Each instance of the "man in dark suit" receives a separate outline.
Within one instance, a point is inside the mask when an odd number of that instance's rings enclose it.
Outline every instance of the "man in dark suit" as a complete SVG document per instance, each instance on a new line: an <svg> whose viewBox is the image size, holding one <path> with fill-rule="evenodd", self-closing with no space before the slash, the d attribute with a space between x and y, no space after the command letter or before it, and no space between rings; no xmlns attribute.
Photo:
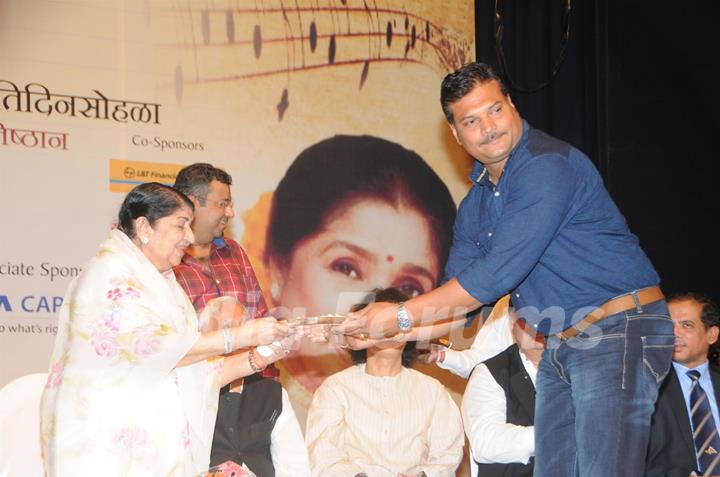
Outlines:
<svg viewBox="0 0 720 477"><path fill-rule="evenodd" d="M718 415L718 399L720 395L720 371L717 367L717 344L720 331L720 315L717 305L708 298L697 294L689 293L669 297L668 303L670 314L675 326L676 339L673 356L673 364L667 377L661 386L653 417L646 466L646 477L687 477L694 471L699 475L720 475L720 441L717 436L720 419Z"/></svg>

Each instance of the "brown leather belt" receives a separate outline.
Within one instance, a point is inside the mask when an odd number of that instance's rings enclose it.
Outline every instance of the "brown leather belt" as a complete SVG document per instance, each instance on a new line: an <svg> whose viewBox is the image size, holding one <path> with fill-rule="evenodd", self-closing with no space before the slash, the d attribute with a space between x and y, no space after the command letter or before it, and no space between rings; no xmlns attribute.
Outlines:
<svg viewBox="0 0 720 477"><path fill-rule="evenodd" d="M600 321L605 318L639 306L654 302L663 299L664 295L659 287L655 286L626 294L608 301L601 305L585 316L581 321L555 335L562 340L567 340L576 335L584 331L591 325ZM636 301L633 296L637 296L637 303Z"/></svg>

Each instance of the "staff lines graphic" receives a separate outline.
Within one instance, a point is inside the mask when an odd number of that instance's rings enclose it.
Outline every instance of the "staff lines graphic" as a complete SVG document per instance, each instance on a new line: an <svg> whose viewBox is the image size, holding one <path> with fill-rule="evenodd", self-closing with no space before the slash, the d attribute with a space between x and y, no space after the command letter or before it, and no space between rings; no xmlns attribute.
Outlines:
<svg viewBox="0 0 720 477"><path fill-rule="evenodd" d="M470 60L472 45L456 33L406 8L379 7L375 1L372 6L363 0L361 6L351 6L342 0L342 6L332 3L322 6L317 2L301 6L297 0L291 5L280 0L279 5L266 6L261 2L253 7L203 8L194 5L178 6L171 11L177 22L178 41L164 46L176 49L180 57L174 71L175 97L181 103L185 87L222 82L231 82L283 75L287 77L277 108L279 122L289 106L290 84L292 75L330 68L362 66L357 87L361 90L371 72L370 64L401 63L421 65L443 73L451 71ZM209 56L238 49L238 54L228 60L239 64L233 68L222 68L222 73L214 73ZM285 47L281 54L276 46Z"/></svg>

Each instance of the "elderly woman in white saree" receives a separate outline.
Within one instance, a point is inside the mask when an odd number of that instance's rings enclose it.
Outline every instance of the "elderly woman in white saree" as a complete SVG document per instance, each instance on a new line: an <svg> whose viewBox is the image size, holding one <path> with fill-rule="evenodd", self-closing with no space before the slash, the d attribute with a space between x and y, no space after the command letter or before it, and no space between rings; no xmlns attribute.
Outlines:
<svg viewBox="0 0 720 477"><path fill-rule="evenodd" d="M82 476L195 476L208 468L219 389L233 380L253 373L246 353L224 358L218 356L243 348L270 343L288 335L290 328L272 318L260 318L223 331L200 333L193 306L175 280L172 268L180 262L184 250L193 240L190 224L193 218L193 205L184 195L167 186L151 183L138 186L129 193L120 209L118 226L101 245L98 252L70 286L60 313L57 335L48 378L41 405L41 436L47 477Z"/></svg>

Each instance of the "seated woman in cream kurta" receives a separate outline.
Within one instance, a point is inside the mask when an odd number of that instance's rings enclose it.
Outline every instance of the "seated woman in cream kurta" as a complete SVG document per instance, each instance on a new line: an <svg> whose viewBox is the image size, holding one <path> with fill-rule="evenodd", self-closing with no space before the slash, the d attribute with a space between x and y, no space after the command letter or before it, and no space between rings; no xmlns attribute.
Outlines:
<svg viewBox="0 0 720 477"><path fill-rule="evenodd" d="M430 477L453 476L462 458L464 439L460 413L446 389L436 380L408 367L414 354L414 342L400 343L393 340L377 343L366 351L352 351L353 359L357 364L327 378L314 395L308 414L306 433L312 476L317 477L351 477L359 474L369 477L425 476ZM376 301L401 302L405 297L395 289L385 289L376 294Z"/></svg>
<svg viewBox="0 0 720 477"><path fill-rule="evenodd" d="M41 405L41 437L47 477L106 476L158 477L163 476L191 477L208 468L219 388L238 377L253 373L245 355L208 360L235 349L269 343L288 335L290 329L273 318L256 319L225 331L200 333L193 307L176 281L171 268L180 262L186 246L194 240L190 225L193 218L193 204L185 196L171 188L157 183L139 185L129 193L120 209L118 226L101 245L99 251L70 286L60 313L56 341Z"/></svg>

